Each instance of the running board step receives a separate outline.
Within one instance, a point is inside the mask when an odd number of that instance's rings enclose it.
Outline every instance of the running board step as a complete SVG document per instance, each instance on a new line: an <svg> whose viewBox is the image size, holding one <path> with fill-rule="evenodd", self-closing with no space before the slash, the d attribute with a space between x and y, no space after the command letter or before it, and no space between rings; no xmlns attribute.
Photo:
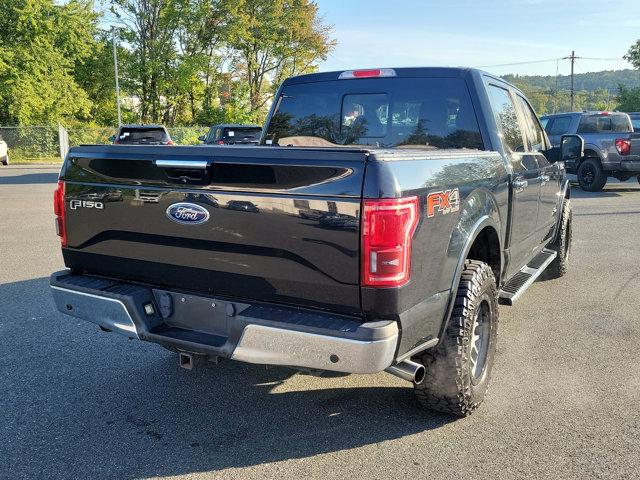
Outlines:
<svg viewBox="0 0 640 480"><path fill-rule="evenodd" d="M499 300L501 304L512 305L542 273L550 263L554 260L557 255L556 251L548 249L544 249L538 254L532 260L510 279L502 288L499 293Z"/></svg>

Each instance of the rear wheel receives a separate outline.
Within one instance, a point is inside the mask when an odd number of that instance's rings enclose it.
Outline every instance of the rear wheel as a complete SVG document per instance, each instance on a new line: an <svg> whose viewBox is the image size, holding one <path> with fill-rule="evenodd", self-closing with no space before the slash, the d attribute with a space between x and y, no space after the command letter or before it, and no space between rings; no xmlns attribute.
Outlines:
<svg viewBox="0 0 640 480"><path fill-rule="evenodd" d="M4 156L1 161L2 165L6 165L5 166L9 165L9 158L8 154Z"/></svg>
<svg viewBox="0 0 640 480"><path fill-rule="evenodd" d="M578 168L577 174L579 185L583 190L593 192L601 191L607 182L607 175L603 170L598 158L589 157L582 161L582 162Z"/></svg>
<svg viewBox="0 0 640 480"><path fill-rule="evenodd" d="M482 402L486 393L493 363L496 348L498 319L497 288L493 271L486 263L469 259L465 263L450 320L440 345L423 353L421 359L426 371L425 379L419 384L413 384L419 404L430 409L459 416L466 416L473 412Z"/></svg>
<svg viewBox="0 0 640 480"><path fill-rule="evenodd" d="M638 182L640 183L640 175L639 175L636 177Z"/></svg>

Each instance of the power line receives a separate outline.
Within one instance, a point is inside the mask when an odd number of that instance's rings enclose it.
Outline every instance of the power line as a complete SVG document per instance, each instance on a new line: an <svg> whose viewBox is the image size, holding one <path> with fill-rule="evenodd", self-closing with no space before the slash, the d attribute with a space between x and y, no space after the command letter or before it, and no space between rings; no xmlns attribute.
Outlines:
<svg viewBox="0 0 640 480"><path fill-rule="evenodd" d="M613 57L607 58L587 57L586 57L581 57L582 59L596 61L621 61L624 59L622 58Z"/></svg>
<svg viewBox="0 0 640 480"><path fill-rule="evenodd" d="M543 63L554 62L558 60L561 60L563 58L556 58L552 59L539 60L519 62L501 64L489 65L485 65L479 66L476 68L490 68L508 66L524 65L531 64Z"/></svg>

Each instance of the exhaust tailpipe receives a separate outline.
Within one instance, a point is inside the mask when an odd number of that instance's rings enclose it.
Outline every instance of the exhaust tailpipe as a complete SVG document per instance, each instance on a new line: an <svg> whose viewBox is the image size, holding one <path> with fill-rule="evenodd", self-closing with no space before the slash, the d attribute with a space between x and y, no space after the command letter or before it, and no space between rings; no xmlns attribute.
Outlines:
<svg viewBox="0 0 640 480"><path fill-rule="evenodd" d="M187 353L183 352L179 352L179 365L180 367L188 370L192 370L194 365L194 358L192 354Z"/></svg>
<svg viewBox="0 0 640 480"><path fill-rule="evenodd" d="M384 370L386 372L413 383L418 384L422 383L425 377L425 370L424 366L415 362L409 360L405 360L401 362L393 365Z"/></svg>

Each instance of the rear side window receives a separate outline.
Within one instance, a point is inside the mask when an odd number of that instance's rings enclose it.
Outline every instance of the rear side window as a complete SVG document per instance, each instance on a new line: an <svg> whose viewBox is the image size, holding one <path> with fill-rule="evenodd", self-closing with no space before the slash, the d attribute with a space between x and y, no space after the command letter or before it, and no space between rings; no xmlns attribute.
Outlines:
<svg viewBox="0 0 640 480"><path fill-rule="evenodd" d="M465 81L458 78L380 78L375 79L340 80L286 86L281 93L265 137L267 143L285 146L312 146L316 147L361 146L413 148L450 149L457 148L484 149L475 113Z"/></svg>
<svg viewBox="0 0 640 480"><path fill-rule="evenodd" d="M517 94L517 98L524 116L526 133L529 143L530 151L539 152L545 149L544 133L537 120L537 117L528 103L524 98Z"/></svg>
<svg viewBox="0 0 640 480"><path fill-rule="evenodd" d="M640 117L634 117L631 119L633 128L635 132L640 132Z"/></svg>
<svg viewBox="0 0 640 480"><path fill-rule="evenodd" d="M146 144L163 143L168 141L169 137L166 131L161 128L125 128L127 127L121 129L118 138L118 143L125 144Z"/></svg>
<svg viewBox="0 0 640 480"><path fill-rule="evenodd" d="M558 117L554 117L552 123L547 130L549 135L563 135L570 131L569 130L571 125L571 116L560 116Z"/></svg>
<svg viewBox="0 0 640 480"><path fill-rule="evenodd" d="M633 131L630 119L627 115L615 114L601 115L603 114L595 114L591 115L582 115L578 128L578 133L604 133L608 132L629 133Z"/></svg>
<svg viewBox="0 0 640 480"><path fill-rule="evenodd" d="M489 89L490 99L498 127L505 145L511 152L524 152L523 135L513 100L506 89L490 84Z"/></svg>

